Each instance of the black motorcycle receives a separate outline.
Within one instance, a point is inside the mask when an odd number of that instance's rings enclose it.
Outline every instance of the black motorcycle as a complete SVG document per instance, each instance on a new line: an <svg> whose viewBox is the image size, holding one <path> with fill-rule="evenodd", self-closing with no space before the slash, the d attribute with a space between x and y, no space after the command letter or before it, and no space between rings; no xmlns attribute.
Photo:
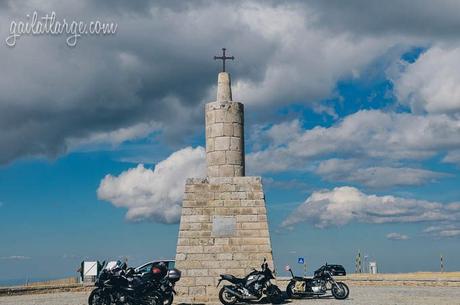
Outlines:
<svg viewBox="0 0 460 305"><path fill-rule="evenodd" d="M139 275L135 273L133 268L127 268L126 263L117 262L117 264L111 268L104 268L95 283L97 288L92 291L88 300L88 305L110 305L114 304L121 305L163 305L164 301L161 289L161 281L166 274L166 271L160 270L156 267L151 269L153 271L147 274Z"/></svg>
<svg viewBox="0 0 460 305"><path fill-rule="evenodd" d="M325 264L315 272L313 278L300 277L294 276L292 269L288 267L288 271L290 271L292 278L286 289L286 293L289 298L298 297L308 297L324 295L330 290L334 298L341 300L346 299L349 295L349 288L345 283L336 281L333 277L333 275L346 275L345 270L339 265L341 268L333 268L333 266Z"/></svg>
<svg viewBox="0 0 460 305"><path fill-rule="evenodd" d="M232 305L239 301L259 301L266 297L268 301L274 304L278 304L283 301L282 292L278 287L269 281L274 278L273 272L269 268L265 258L261 267L261 271L255 270L243 278L238 278L232 275L226 274L222 274L217 286L218 287L223 279L233 284L223 286L219 293L219 300L225 305Z"/></svg>

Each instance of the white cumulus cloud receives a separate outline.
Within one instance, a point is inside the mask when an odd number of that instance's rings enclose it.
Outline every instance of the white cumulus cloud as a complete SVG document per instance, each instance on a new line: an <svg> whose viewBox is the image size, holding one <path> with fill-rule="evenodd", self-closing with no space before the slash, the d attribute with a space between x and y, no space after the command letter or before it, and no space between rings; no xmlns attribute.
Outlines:
<svg viewBox="0 0 460 305"><path fill-rule="evenodd" d="M6 26L13 20L26 21L24 14L39 9L39 19L42 12L57 11L57 20L67 16L98 17L118 23L117 35L93 41L80 37L77 48L65 49L65 40L43 34L40 38L22 37L13 51L6 47L0 48L0 57L9 59L2 62L0 81L0 141L3 145L0 151L0 164L7 163L22 157L37 156L56 157L75 147L69 144L104 140L105 134L117 141L131 135L136 136L143 133L143 127L135 124L147 124L152 120L162 125L162 134L166 143L184 143L187 136L201 131L203 103L215 98L216 72L218 67L212 59L219 46L226 45L237 60L230 66L234 77L234 98L245 102L248 107L265 114L274 115L281 104L300 103L313 106L318 111L334 114L333 110L316 103L334 94L337 81L363 74L367 67L389 53L396 59L414 42L413 38L396 35L356 35L345 28L334 29L319 19L319 8L313 8L308 4L259 1L200 1L190 5L180 1L117 1L89 0L74 4L67 1L43 0L26 0L14 5L12 0L0 0L0 22ZM1 26L0 37L9 36L9 27ZM390 52L402 45L399 52ZM68 61L70 51L73 59Z"/></svg>
<svg viewBox="0 0 460 305"><path fill-rule="evenodd" d="M439 178L448 176L448 175L428 170L416 168L411 168L399 166L376 166L358 159L341 159L333 158L320 162L315 172L324 178L329 181L335 181L359 183L366 186L375 188L395 186L418 185L428 182L435 181Z"/></svg>
<svg viewBox="0 0 460 305"><path fill-rule="evenodd" d="M284 123L291 134L283 139L271 130L280 126L275 125L266 132L274 137L268 148L264 150L252 153L248 156L249 164L253 162L259 167L259 161L266 163L265 157L269 154L276 157L276 161L287 165L298 163L292 162L292 158L299 159L326 157L339 152L344 155L372 158L382 158L395 160L414 159L422 159L430 157L442 150L460 148L460 122L445 115L432 115L426 116L403 113L386 112L379 110L362 110L346 117L341 121L330 127L318 126L308 130L303 130L296 128L295 124Z"/></svg>
<svg viewBox="0 0 460 305"><path fill-rule="evenodd" d="M452 163L460 166L460 150L456 150L458 151L452 151L447 153L447 155L443 158L443 162L448 163Z"/></svg>
<svg viewBox="0 0 460 305"><path fill-rule="evenodd" d="M332 226L341 226L351 222L370 223L378 224L383 223L431 222L450 221L460 221L460 210L457 203L445 204L421 200L398 197L388 195L386 196L368 195L353 187L346 187L337 187L331 190L315 191L283 221L282 226L288 227L301 222L309 222L320 228Z"/></svg>
<svg viewBox="0 0 460 305"><path fill-rule="evenodd" d="M427 227L423 232L435 237L443 237L447 238L460 237L460 224L439 224L441 225L436 225Z"/></svg>
<svg viewBox="0 0 460 305"><path fill-rule="evenodd" d="M381 110L363 110L350 115L330 127L317 126L303 131L298 120L281 123L257 132L254 147L263 149L255 150L247 156L248 172L258 173L288 171L313 171L328 180L355 182L374 187L388 187L398 185L417 185L432 181L445 176L444 174L420 168L414 167L414 162L422 161L439 154L449 154L445 161L453 161L454 157L448 153L460 150L460 121L448 115L442 114L418 115L406 113L385 112ZM406 165L409 160L412 167Z"/></svg>
<svg viewBox="0 0 460 305"><path fill-rule="evenodd" d="M106 132L94 132L87 136L89 137L83 139L79 138L70 138L67 142L67 146L70 150L74 150L77 148L83 148L96 147L100 146L105 145L117 146L125 142L138 139L145 138L150 134L156 131L161 130L161 124L152 121L148 123L140 123L127 127L118 128L118 129Z"/></svg>
<svg viewBox="0 0 460 305"><path fill-rule="evenodd" d="M110 202L115 206L128 209L126 216L128 220L135 221L148 220L165 223L176 223L179 221L185 182L186 178L193 177L201 177L205 176L205 150L201 147L194 148L188 147L173 153L167 158L156 165L154 169L146 168L141 164L134 168L129 169L116 176L108 175L103 178L97 191L98 198Z"/></svg>
<svg viewBox="0 0 460 305"><path fill-rule="evenodd" d="M398 36L386 37L371 35L357 36L341 31L332 30L328 27L318 27L317 12L305 6L295 4L270 6L253 3L244 5L239 9L231 8L237 16L236 18L247 31L257 33L270 47L270 52L264 49L265 56L269 56L270 62L258 81L244 79L234 82L234 91L251 105L278 105L284 103L300 102L309 104L322 99L333 93L336 82L341 79L355 77L377 58L386 54L389 49L402 42Z"/></svg>
<svg viewBox="0 0 460 305"><path fill-rule="evenodd" d="M460 65L460 48L449 48L433 47L424 52L413 64L407 64L395 81L395 93L398 99L403 103L409 105L413 112L443 113L460 115L460 71L458 68Z"/></svg>

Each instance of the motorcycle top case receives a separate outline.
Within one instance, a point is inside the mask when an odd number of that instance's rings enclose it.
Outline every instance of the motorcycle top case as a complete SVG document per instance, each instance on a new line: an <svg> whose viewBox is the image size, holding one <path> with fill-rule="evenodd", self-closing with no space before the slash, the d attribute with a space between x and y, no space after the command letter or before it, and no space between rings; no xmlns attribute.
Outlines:
<svg viewBox="0 0 460 305"><path fill-rule="evenodd" d="M314 272L315 277L316 276L320 274L324 271L328 271L330 272L332 276L344 276L346 275L346 271L344 267L341 265L325 265L323 266Z"/></svg>
<svg viewBox="0 0 460 305"><path fill-rule="evenodd" d="M168 272L167 277L170 281L174 283L175 282L179 281L179 280L181 276L181 271L175 268L171 269L169 269Z"/></svg>

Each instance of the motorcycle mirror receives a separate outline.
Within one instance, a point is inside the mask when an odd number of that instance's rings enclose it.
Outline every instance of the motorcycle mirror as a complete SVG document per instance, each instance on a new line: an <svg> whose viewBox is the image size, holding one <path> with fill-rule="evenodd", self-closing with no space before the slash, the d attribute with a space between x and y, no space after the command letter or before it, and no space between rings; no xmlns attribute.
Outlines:
<svg viewBox="0 0 460 305"><path fill-rule="evenodd" d="M286 271L290 271L291 269L292 268L288 265L286 265L285 268Z"/></svg>
<svg viewBox="0 0 460 305"><path fill-rule="evenodd" d="M265 264L266 260L266 259L265 256L263 261Z"/></svg>

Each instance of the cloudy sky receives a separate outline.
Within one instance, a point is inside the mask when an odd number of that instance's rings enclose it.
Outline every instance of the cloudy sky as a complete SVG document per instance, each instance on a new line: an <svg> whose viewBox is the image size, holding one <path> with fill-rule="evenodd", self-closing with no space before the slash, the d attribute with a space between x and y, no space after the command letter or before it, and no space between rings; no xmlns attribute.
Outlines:
<svg viewBox="0 0 460 305"><path fill-rule="evenodd" d="M325 261L344 264L351 272L357 251L377 261L383 272L439 270L439 255L443 253L447 270L460 269L460 41L460 3L456 1L312 1L226 1L80 1L0 0L0 244L0 281L72 276L80 260L126 257L135 265L151 258L174 257L184 178L205 176L203 104L214 100L219 64L211 60L223 46L237 59L227 65L232 77L234 99L245 103L247 173L263 176L275 258L279 270L288 263L294 266L299 256L305 257L312 270ZM82 35L73 48L67 45L68 34L20 35L13 47L6 45L15 23L29 22L35 10L39 18L55 11L57 20L90 22L98 20L118 24L115 35Z"/></svg>

